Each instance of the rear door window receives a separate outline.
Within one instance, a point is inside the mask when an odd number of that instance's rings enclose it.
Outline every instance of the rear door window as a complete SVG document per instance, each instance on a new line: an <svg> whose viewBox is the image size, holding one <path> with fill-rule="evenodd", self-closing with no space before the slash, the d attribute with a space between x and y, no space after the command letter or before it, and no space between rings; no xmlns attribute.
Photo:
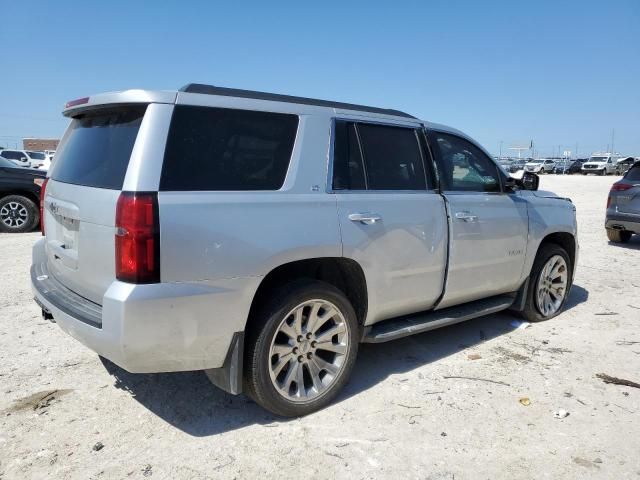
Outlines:
<svg viewBox="0 0 640 480"><path fill-rule="evenodd" d="M422 131L409 127L401 127L336 120L335 127L333 162L333 190L426 190L429 181L429 188L432 188L428 177L425 177L425 166L423 157L426 153L426 143L421 139Z"/></svg>
<svg viewBox="0 0 640 480"><path fill-rule="evenodd" d="M292 153L298 125L298 116L289 114L179 105L174 110L166 148L159 189L166 191L230 191L279 190L283 185Z"/></svg>
<svg viewBox="0 0 640 480"><path fill-rule="evenodd" d="M368 190L426 190L426 180L421 153L416 132L413 128L408 128L368 124L358 124L357 127L362 147L365 164Z"/></svg>
<svg viewBox="0 0 640 480"><path fill-rule="evenodd" d="M366 190L365 174L363 161L359 145L354 123L338 120L335 124L334 155L333 162L333 190Z"/></svg>
<svg viewBox="0 0 640 480"><path fill-rule="evenodd" d="M636 181L640 182L640 163L639 165L633 166L628 171L624 177L625 180L632 181L636 182Z"/></svg>
<svg viewBox="0 0 640 480"><path fill-rule="evenodd" d="M129 106L95 111L74 118L65 139L58 149L56 160L51 172L51 179L61 182L93 187L118 190L122 187L134 144L147 106Z"/></svg>

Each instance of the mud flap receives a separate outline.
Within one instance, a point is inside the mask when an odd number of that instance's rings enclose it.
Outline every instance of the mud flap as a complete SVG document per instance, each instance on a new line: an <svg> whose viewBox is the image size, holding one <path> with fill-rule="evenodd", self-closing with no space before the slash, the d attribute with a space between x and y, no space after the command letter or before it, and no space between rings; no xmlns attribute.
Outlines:
<svg viewBox="0 0 640 480"><path fill-rule="evenodd" d="M518 290L515 297L513 305L508 309L512 311L520 312L524 310L527 299L527 295L530 279L528 276L523 284Z"/></svg>
<svg viewBox="0 0 640 480"><path fill-rule="evenodd" d="M242 393L243 365L244 332L234 332L231 343L222 367L204 370L207 376L212 383L219 388L231 394L236 395Z"/></svg>

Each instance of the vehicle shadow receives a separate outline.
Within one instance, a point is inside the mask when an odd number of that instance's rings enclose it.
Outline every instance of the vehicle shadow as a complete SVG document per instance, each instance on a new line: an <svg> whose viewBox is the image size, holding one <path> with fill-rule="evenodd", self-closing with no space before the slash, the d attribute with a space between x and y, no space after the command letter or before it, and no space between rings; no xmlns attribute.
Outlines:
<svg viewBox="0 0 640 480"><path fill-rule="evenodd" d="M633 235L629 241L628 243L620 243L608 242L609 245L618 248L633 250L640 250L640 235Z"/></svg>
<svg viewBox="0 0 640 480"><path fill-rule="evenodd" d="M212 386L203 372L188 372L153 374L131 374L106 359L100 358L108 373L114 377L114 386L130 393L133 399L171 425L192 436L203 437L234 430L256 424L271 425L291 421L271 414L243 395L233 396ZM370 389L391 375L406 373L420 367L510 332L517 328L522 320L515 313L501 312L429 332L378 345L361 344L357 362L351 380L335 401L339 402ZM588 292L582 287L574 285L566 305L570 309L587 300Z"/></svg>

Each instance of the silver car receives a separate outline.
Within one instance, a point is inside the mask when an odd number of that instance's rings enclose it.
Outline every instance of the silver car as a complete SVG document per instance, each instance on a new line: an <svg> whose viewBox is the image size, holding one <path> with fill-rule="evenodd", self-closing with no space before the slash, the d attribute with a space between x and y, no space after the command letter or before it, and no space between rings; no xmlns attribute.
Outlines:
<svg viewBox="0 0 640 480"><path fill-rule="evenodd" d="M636 163L627 171L622 179L612 185L608 198L605 226L608 237L610 241L618 243L627 243L631 238L632 234L640 234L640 163Z"/></svg>
<svg viewBox="0 0 640 480"><path fill-rule="evenodd" d="M127 91L97 95L68 102L64 114L72 121L59 146L42 195L44 237L33 246L32 288L41 310L71 336L130 372L205 371L214 384L233 394L245 392L266 409L283 416L303 415L326 406L350 377L360 342L384 342L510 308L533 322L550 318L561 312L572 284L578 249L575 209L570 200L537 190L538 176L526 172L519 181L506 174L482 147L460 131L393 110L265 93L191 84L178 91Z"/></svg>

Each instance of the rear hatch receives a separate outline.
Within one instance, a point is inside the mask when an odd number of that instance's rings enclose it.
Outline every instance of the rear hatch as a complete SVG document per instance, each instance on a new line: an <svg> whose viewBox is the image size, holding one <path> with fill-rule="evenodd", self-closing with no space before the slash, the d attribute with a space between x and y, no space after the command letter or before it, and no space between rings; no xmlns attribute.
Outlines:
<svg viewBox="0 0 640 480"><path fill-rule="evenodd" d="M73 119L57 151L46 190L44 215L48 271L61 283L74 292L100 305L104 294L115 278L115 212L136 138L146 109L146 105L128 106L105 107L92 111L84 112Z"/></svg>
<svg viewBox="0 0 640 480"><path fill-rule="evenodd" d="M631 168L620 182L631 188L616 193L615 198L618 212L637 215L640 215L640 164Z"/></svg>

